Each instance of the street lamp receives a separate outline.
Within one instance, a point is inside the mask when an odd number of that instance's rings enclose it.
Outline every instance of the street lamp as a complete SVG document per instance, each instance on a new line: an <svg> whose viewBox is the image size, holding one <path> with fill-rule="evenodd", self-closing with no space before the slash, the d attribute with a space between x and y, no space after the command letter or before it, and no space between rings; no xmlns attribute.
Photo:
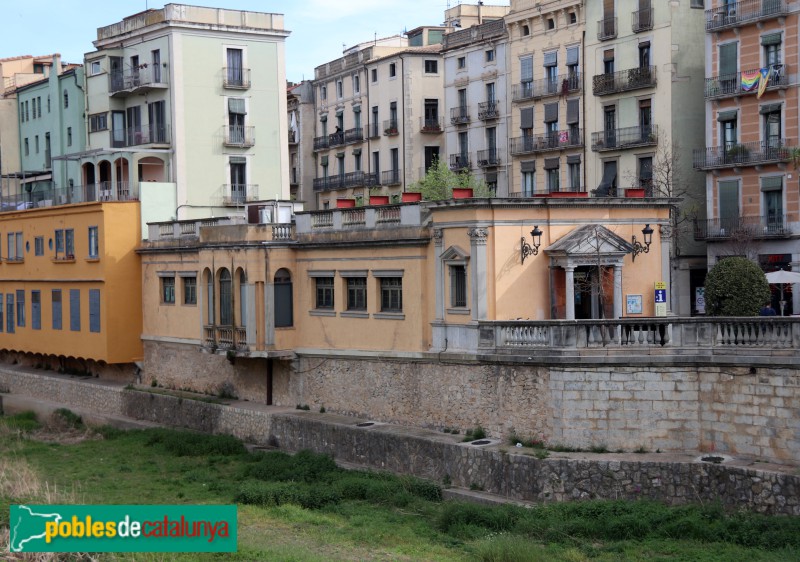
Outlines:
<svg viewBox="0 0 800 562"><path fill-rule="evenodd" d="M647 223L642 231L644 241L643 245L637 240L635 235L632 236L632 244L633 248L632 257L632 261L635 261L635 257L641 253L649 253L649 249L652 242L652 237L654 230Z"/></svg>
<svg viewBox="0 0 800 562"><path fill-rule="evenodd" d="M541 244L541 239L543 232L536 225L531 232L533 245L527 243L524 236L521 239L521 261L523 264L526 257L538 254L538 251Z"/></svg>

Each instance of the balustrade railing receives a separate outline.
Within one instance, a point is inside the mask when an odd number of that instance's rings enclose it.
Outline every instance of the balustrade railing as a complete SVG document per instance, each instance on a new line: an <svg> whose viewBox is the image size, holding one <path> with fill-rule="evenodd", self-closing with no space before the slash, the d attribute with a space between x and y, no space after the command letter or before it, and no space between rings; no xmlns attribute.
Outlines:
<svg viewBox="0 0 800 562"><path fill-rule="evenodd" d="M205 347L225 350L248 351L249 347L247 341L247 329L243 326L236 327L232 326L227 326L205 325L203 332L203 344Z"/></svg>
<svg viewBox="0 0 800 562"><path fill-rule="evenodd" d="M748 23L789 15L789 6L787 0L742 0L738 2L726 2L719 6L705 11L705 31L713 31L740 26Z"/></svg>

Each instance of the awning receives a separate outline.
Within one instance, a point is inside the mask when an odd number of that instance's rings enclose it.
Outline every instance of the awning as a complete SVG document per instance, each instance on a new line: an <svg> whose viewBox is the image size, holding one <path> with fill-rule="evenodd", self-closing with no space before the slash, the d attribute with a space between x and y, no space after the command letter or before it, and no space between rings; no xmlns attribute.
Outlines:
<svg viewBox="0 0 800 562"><path fill-rule="evenodd" d="M545 104L544 111L544 122L548 123L551 122L558 121L558 102L554 103Z"/></svg>
<svg viewBox="0 0 800 562"><path fill-rule="evenodd" d="M738 110L729 110L725 111L720 111L717 117L717 121L720 122L735 120L738 114Z"/></svg>
<svg viewBox="0 0 800 562"><path fill-rule="evenodd" d="M604 171L604 175L597 189L597 196L608 196L609 192L613 185L616 179L616 171L615 167L608 166Z"/></svg>
<svg viewBox="0 0 800 562"><path fill-rule="evenodd" d="M52 180L52 173L47 173L39 175L32 176L28 176L20 180L20 184L34 183L40 181Z"/></svg>
<svg viewBox="0 0 800 562"><path fill-rule="evenodd" d="M783 187L783 176L773 176L769 177L761 177L761 191L772 191L781 190Z"/></svg>
<svg viewBox="0 0 800 562"><path fill-rule="evenodd" d="M567 47L567 56L566 65L570 66L579 64L579 46Z"/></svg>

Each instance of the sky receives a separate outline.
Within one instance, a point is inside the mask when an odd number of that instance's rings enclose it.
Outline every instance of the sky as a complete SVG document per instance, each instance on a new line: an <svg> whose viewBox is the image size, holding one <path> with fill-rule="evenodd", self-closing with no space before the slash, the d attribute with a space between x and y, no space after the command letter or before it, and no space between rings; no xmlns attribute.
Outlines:
<svg viewBox="0 0 800 562"><path fill-rule="evenodd" d="M360 42L401 33L422 25L438 25L443 22L448 0L272 0L184 0L188 4L285 14L285 28L292 32L286 41L286 74L288 80L297 82L303 79L312 79L315 67L342 56L343 45L350 47ZM97 28L112 24L148 8L160 8L169 2L150 0L0 0L0 19L3 29L0 35L0 58L24 55L41 55L60 52L64 62L81 63L84 53L92 51ZM509 2L488 0L485 5L505 4ZM454 6L462 2L450 0L449 5Z"/></svg>

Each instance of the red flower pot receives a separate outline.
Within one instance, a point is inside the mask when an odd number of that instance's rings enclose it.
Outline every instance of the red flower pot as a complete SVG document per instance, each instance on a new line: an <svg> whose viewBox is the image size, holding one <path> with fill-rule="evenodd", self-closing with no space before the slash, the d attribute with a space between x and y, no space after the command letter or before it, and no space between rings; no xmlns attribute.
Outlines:
<svg viewBox="0 0 800 562"><path fill-rule="evenodd" d="M421 201L422 197L421 192L403 192L401 195L401 202L417 202Z"/></svg>
<svg viewBox="0 0 800 562"><path fill-rule="evenodd" d="M473 188L453 188L453 199L472 198L473 196Z"/></svg>
<svg viewBox="0 0 800 562"><path fill-rule="evenodd" d="M353 208L357 205L355 199L343 198L339 198L337 201L337 208Z"/></svg>

